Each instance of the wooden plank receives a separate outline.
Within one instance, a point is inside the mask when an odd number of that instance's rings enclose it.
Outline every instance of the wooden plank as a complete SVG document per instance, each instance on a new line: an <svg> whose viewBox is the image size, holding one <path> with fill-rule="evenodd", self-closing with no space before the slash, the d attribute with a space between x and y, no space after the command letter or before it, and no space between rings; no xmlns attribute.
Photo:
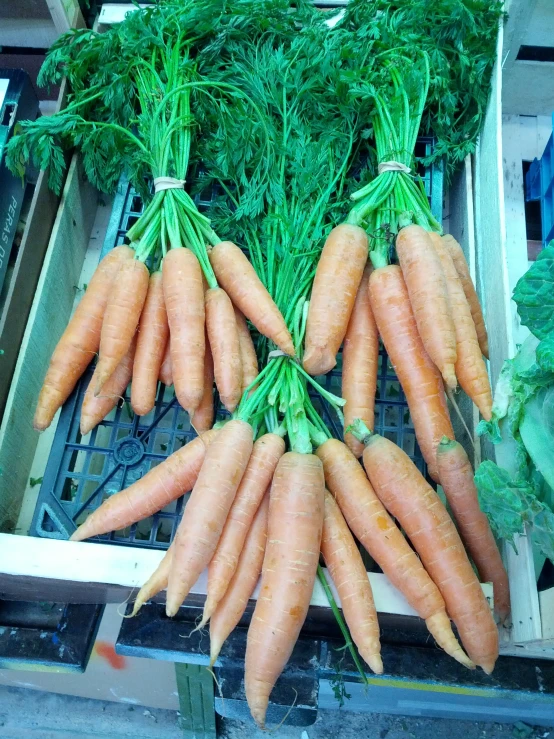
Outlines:
<svg viewBox="0 0 554 739"><path fill-rule="evenodd" d="M85 28L85 23L77 0L46 0L47 5L55 27L58 34L60 35L72 28Z"/></svg>
<svg viewBox="0 0 554 739"><path fill-rule="evenodd" d="M523 133L520 123L520 116L503 115L502 120L502 149L504 193L504 201L506 224L506 249L508 280L508 296L511 297L516 284L520 277L528 270L527 239L526 230L524 188L522 164L522 143ZM513 340L516 345L523 343L529 334L528 329L521 325L516 304L510 300L509 304L511 317L510 324Z"/></svg>
<svg viewBox="0 0 554 739"><path fill-rule="evenodd" d="M545 640L554 640L554 587L539 593L539 597L542 625L542 638Z"/></svg>
<svg viewBox="0 0 554 739"><path fill-rule="evenodd" d="M538 0L506 0L505 5L505 10L508 14L505 24L503 37L502 54L501 54L504 78L508 79L516 60L517 54L522 43Z"/></svg>
<svg viewBox="0 0 554 739"><path fill-rule="evenodd" d="M510 284L508 259L513 256L507 249L502 146L502 126L501 105L502 85L501 66L497 60L493 75L491 94L482 132L477 145L475 157L475 179L474 198L476 233L476 266L478 291L483 305L489 333L490 363L491 380L494 388L505 358L514 357L516 350L515 329L510 301ZM505 553L512 595L513 642L520 643L542 639L539 605L531 542L528 536L517 537L518 556L509 546ZM505 443L494 449L499 466L511 471L515 459L509 444ZM501 52L503 40L501 30L498 41L498 59Z"/></svg>
<svg viewBox="0 0 554 739"><path fill-rule="evenodd" d="M12 530L16 522L38 439L38 433L31 428L34 409L42 381L52 352L67 323L73 304L75 290L62 288L77 284L96 210L98 192L87 182L79 158L75 155L70 166L56 220L53 229L22 344L0 431L0 531Z"/></svg>
<svg viewBox="0 0 554 739"><path fill-rule="evenodd" d="M84 603L122 602L144 583L157 567L166 552L133 547L121 547L108 544L66 541L0 534L0 598L31 600L52 600L63 596L63 602ZM379 612L409 616L417 615L401 594L382 573L368 573L374 596L376 607ZM316 581L311 601L312 606L328 607L326 596L320 582ZM203 598L206 593L208 571L204 571L190 593ZM492 603L492 585L483 583L482 587L488 601ZM330 581L338 605L341 599ZM259 584L253 595L254 600L258 597Z"/></svg>
<svg viewBox="0 0 554 739"><path fill-rule="evenodd" d="M47 172L41 171L38 177L21 243L17 255L0 318L0 341L4 352L0 366L0 420L4 411L26 324L34 297L49 240L61 198L48 189ZM65 80L61 86L55 108L56 112L66 107L67 85Z"/></svg>

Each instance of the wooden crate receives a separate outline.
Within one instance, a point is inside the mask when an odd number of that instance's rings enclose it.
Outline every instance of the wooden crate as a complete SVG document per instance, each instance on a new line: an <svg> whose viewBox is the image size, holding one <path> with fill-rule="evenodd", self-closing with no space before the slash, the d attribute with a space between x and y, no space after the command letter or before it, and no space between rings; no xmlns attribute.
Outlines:
<svg viewBox="0 0 554 739"><path fill-rule="evenodd" d="M94 543L81 543L26 537L37 493L28 485L30 476L39 476L44 467L55 425L40 437L32 428L34 406L52 349L66 324L75 299L75 287L87 282L97 260L109 205L99 205L98 194L85 180L78 157L73 157L22 344L3 422L0 431L0 520L0 538L0 598L64 600L70 602L120 602L145 581L158 564L164 552ZM514 315L510 306L509 274L526 269L517 249L507 247L505 222L500 125L501 72L498 64L484 129L475 157L467 160L450 188L448 228L462 243L482 298L491 337L491 377L495 383L504 358L514 353ZM513 596L514 628L503 633L501 653L554 658L554 624L551 614L554 603L554 589L538 595L530 542L525 535L518 540L519 556L508 550L506 556ZM383 574L369 574L379 613L414 617L414 612ZM325 596L317 582L311 604L326 606ZM207 581L203 575L193 589L193 597L203 598ZM475 411L467 404L468 420L476 422ZM491 585L482 585L487 596L492 597Z"/></svg>

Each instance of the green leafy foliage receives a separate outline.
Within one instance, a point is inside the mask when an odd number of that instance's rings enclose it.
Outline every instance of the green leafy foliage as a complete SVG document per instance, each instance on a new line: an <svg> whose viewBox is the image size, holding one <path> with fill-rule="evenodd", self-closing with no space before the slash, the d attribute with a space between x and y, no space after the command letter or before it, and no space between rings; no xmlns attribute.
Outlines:
<svg viewBox="0 0 554 739"><path fill-rule="evenodd" d="M549 335L554 335L554 244L552 243L539 253L536 261L517 283L512 297L516 303L521 322L539 339L546 339Z"/></svg>
<svg viewBox="0 0 554 739"><path fill-rule="evenodd" d="M475 482L477 486L480 506L488 517L495 535L509 542L515 548L514 535L523 533L523 524L530 524L534 539L542 554L554 562L554 513L537 495L537 487L540 483L537 479L526 481L514 481L507 472L492 462L486 460L478 468L475 475Z"/></svg>

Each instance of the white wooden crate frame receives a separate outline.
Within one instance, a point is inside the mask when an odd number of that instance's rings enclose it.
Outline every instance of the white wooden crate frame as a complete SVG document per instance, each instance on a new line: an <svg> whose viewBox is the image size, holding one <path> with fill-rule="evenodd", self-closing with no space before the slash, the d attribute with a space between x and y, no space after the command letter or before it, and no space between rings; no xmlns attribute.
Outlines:
<svg viewBox="0 0 554 739"><path fill-rule="evenodd" d="M0 534L0 595L24 599L50 599L62 591L68 599L80 602L122 602L132 590L144 582L160 561L162 553L146 549L25 537L33 505L33 492L28 486L29 476L38 472L37 464L47 455L53 429L41 438L32 428L32 419L39 388L55 343L66 325L75 299L71 286L87 283L101 242L101 233L92 232L98 208L98 194L85 179L78 158L73 157L21 350L0 433L0 527L13 533ZM491 339L491 377L495 383L504 358L514 353L514 333L508 275L514 260L522 258L517 248L507 249L503 193L501 118L501 69L497 64L485 126L473 162L468 158L451 187L449 229L462 243L483 302ZM518 540L519 556L509 550L506 557L511 585L515 623L511 633L502 633L501 653L554 658L554 589L537 594L530 541L525 535ZM384 575L369 574L379 612L411 616L416 615L401 595L392 587ZM325 595L317 582L311 604L326 606ZM205 594L205 574L193 588L193 594ZM490 600L491 585L482 585Z"/></svg>

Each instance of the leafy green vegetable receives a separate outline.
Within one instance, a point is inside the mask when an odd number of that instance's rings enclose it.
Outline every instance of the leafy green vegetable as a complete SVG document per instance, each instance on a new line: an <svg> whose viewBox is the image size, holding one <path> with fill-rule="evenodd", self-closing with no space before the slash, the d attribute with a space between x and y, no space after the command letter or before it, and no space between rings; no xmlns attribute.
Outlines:
<svg viewBox="0 0 554 739"><path fill-rule="evenodd" d="M33 488L37 486L38 485L42 484L43 480L43 476L36 478L30 477L29 482L30 487Z"/></svg>
<svg viewBox="0 0 554 739"><path fill-rule="evenodd" d="M550 243L545 249L540 252L535 262L516 284L513 295L522 324L528 327L531 332L539 339L544 339L554 334L554 243Z"/></svg>
<svg viewBox="0 0 554 739"><path fill-rule="evenodd" d="M535 540L543 554L554 562L554 514L549 507L538 499L535 487L532 482L515 482L506 471L490 461L485 461L478 468L475 475L475 481L478 492L480 506L488 517L495 535L509 542L515 548L514 535L524 533L523 523L530 524Z"/></svg>

